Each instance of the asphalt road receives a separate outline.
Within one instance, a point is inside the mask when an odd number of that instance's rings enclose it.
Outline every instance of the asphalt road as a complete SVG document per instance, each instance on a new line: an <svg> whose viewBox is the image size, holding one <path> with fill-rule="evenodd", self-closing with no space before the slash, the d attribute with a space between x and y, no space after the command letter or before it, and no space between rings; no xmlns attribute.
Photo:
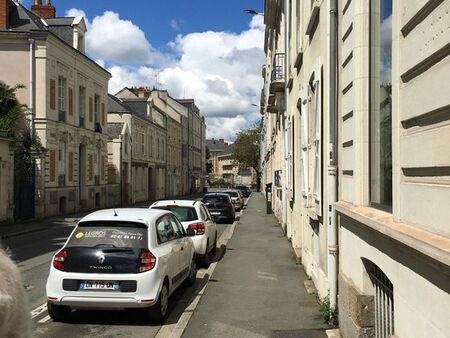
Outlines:
<svg viewBox="0 0 450 338"><path fill-rule="evenodd" d="M51 260L54 253L62 246L74 227L74 221L61 221L60 226L54 227L41 231L23 235L2 241L3 247L7 248L13 258L17 263L22 275L29 301L29 306L35 328L34 333L35 337L119 337L155 337L162 325L151 324L142 319L139 313L130 311L73 311L68 323L55 323L47 316L45 286ZM190 288L180 287L170 298L170 315L164 324L167 328L175 325L197 291L208 279L205 269L200 269L197 278L197 283ZM231 224L217 224L219 238ZM219 259L225 253L218 250L216 256L212 261Z"/></svg>

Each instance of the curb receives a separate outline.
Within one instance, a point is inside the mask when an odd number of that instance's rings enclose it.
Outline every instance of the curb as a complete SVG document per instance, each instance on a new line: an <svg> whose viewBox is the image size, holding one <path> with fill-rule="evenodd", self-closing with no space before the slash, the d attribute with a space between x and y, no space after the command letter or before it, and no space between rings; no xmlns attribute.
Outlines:
<svg viewBox="0 0 450 338"><path fill-rule="evenodd" d="M3 240L12 238L27 234L43 231L44 231L50 228L47 227L40 227L36 228L33 228L15 232L10 233L2 235L0 235L0 240Z"/></svg>

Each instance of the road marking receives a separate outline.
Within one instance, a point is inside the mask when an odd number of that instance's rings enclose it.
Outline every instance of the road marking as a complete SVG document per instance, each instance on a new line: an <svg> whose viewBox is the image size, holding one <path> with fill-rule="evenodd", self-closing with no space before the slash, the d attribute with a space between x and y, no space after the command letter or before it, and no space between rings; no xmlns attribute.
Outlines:
<svg viewBox="0 0 450 338"><path fill-rule="evenodd" d="M31 311L31 316L33 319L35 318L46 311L47 311L47 304L45 303L43 304Z"/></svg>
<svg viewBox="0 0 450 338"><path fill-rule="evenodd" d="M208 283L211 278L216 267L218 262L213 262L205 272L199 272L198 277L202 278L203 277L207 276L208 282L188 301L188 305L180 317L176 324L172 323L162 325L157 334L154 338L177 338L181 337L189 322L200 300L203 295ZM223 232L217 242L217 246L226 245L233 235L237 222L236 220L234 223ZM242 210L239 214L242 215Z"/></svg>
<svg viewBox="0 0 450 338"><path fill-rule="evenodd" d="M46 316L42 319L37 322L39 323L45 323L51 319L49 315Z"/></svg>

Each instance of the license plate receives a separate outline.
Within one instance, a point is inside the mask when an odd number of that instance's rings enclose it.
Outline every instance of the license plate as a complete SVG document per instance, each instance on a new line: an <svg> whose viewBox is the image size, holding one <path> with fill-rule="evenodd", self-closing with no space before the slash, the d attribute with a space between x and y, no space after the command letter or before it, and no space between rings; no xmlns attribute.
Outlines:
<svg viewBox="0 0 450 338"><path fill-rule="evenodd" d="M119 284L118 282L104 281L82 281L80 285L80 289L85 290L118 290L119 288Z"/></svg>
<svg viewBox="0 0 450 338"><path fill-rule="evenodd" d="M222 213L218 212L210 212L211 215L219 215Z"/></svg>

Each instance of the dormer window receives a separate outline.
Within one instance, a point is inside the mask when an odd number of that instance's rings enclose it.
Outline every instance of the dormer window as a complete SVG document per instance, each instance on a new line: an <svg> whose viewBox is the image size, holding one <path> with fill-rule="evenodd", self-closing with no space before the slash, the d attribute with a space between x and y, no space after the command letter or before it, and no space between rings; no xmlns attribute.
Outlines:
<svg viewBox="0 0 450 338"><path fill-rule="evenodd" d="M81 16L77 16L79 17L75 17L72 23L73 31L73 47L83 53L85 53L85 35L87 31L86 25L83 17Z"/></svg>

